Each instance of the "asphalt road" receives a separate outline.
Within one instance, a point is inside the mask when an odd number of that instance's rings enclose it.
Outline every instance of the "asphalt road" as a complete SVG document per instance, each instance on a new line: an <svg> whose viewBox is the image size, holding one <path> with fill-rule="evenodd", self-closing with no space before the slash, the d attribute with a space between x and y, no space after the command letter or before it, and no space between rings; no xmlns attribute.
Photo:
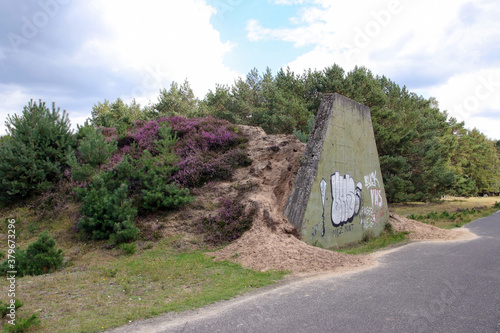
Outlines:
<svg viewBox="0 0 500 333"><path fill-rule="evenodd" d="M134 323L112 331L116 333L123 332L279 332L287 333L298 332L433 332L500 333L500 211L490 216L471 223L466 227L480 237L473 240L448 242L426 242L409 244L378 258L380 263L377 267L360 272L341 275L328 275L291 281L225 302L220 303L201 309L180 314L168 314L159 318Z"/></svg>

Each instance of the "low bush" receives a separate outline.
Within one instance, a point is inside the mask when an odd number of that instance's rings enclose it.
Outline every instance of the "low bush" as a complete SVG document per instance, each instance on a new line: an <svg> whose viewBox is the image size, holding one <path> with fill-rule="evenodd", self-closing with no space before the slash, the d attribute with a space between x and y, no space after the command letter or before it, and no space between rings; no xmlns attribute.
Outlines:
<svg viewBox="0 0 500 333"><path fill-rule="evenodd" d="M26 250L21 249L16 251L15 256L16 259L15 268L18 278L27 275L39 275L49 273L57 270L63 265L63 251L60 249L56 249L56 244L54 239L45 231L40 235L36 241L28 245ZM0 274L4 274L8 271L12 271L11 263L6 259L0 266Z"/></svg>
<svg viewBox="0 0 500 333"><path fill-rule="evenodd" d="M1 318L5 318L8 313L10 312L10 309L11 303L6 303L2 301L0 301L0 314ZM22 307L24 305L20 300L16 299L15 299L13 305L14 303L14 308L16 311Z"/></svg>
<svg viewBox="0 0 500 333"><path fill-rule="evenodd" d="M205 239L209 242L216 244L224 243L232 241L238 238L251 227L256 210L254 207L249 212L245 212L245 207L241 204L228 199L222 201L222 210L215 216L202 217L199 221L199 228L200 232L205 234Z"/></svg>
<svg viewBox="0 0 500 333"><path fill-rule="evenodd" d="M85 188L77 189L79 198L82 202L82 206L81 210L82 216L78 224L78 228L95 240L101 240L108 239L110 245L115 245L121 243L135 240L138 234L138 230L134 224L134 219L137 214L137 209L132 205L132 201L127 199L128 193L128 184L124 182L122 184L114 179L115 171L104 172L99 175Z"/></svg>
<svg viewBox="0 0 500 333"><path fill-rule="evenodd" d="M239 166L245 166L251 164L251 161L245 153L239 146L245 141L237 134L237 129L227 121L208 117L208 118L189 119L181 117L173 117L169 119L172 125L172 129L176 132L180 139L175 146L175 152L180 158L178 164L179 170L174 176L175 181L180 184L187 187L194 187L203 185L209 181L230 179L234 169Z"/></svg>
<svg viewBox="0 0 500 333"><path fill-rule="evenodd" d="M36 326L40 325L40 319L39 319L37 314L33 314L28 318L22 318L16 319L16 321L14 325L10 325L10 324L5 326L5 330L6 332L17 333L21 333L26 332Z"/></svg>
<svg viewBox="0 0 500 333"><path fill-rule="evenodd" d="M133 139L139 143L139 147L147 147L139 158L126 154L122 157L118 165L107 171L101 171L85 188L75 188L82 203L82 217L77 227L94 239L108 239L110 246L135 240L138 236L139 230L134 224L134 220L138 213L145 213L160 210L172 209L192 201L189 191L173 181L173 174L179 169L176 165L178 158L172 151L177 138L168 125L163 123L159 127L152 122L147 122L147 129ZM151 138L147 135L152 135L155 140L151 144ZM149 149L153 150L154 156Z"/></svg>

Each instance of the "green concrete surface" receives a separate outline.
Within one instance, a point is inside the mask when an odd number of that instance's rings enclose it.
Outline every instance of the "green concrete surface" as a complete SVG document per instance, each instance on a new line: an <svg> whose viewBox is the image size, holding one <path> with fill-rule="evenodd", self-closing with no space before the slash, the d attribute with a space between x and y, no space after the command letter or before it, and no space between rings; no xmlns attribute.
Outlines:
<svg viewBox="0 0 500 333"><path fill-rule="evenodd" d="M315 124L305 151L295 184L285 209L285 214L293 225L301 231L303 241L309 244L325 248L330 248L361 240L365 235L379 236L388 220L388 209L369 108L339 94L329 94L324 97L319 109Z"/></svg>

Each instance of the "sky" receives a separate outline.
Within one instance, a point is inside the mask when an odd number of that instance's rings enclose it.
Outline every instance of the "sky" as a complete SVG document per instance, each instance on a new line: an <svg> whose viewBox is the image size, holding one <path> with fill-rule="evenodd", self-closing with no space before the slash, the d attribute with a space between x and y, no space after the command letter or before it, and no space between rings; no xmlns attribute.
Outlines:
<svg viewBox="0 0 500 333"><path fill-rule="evenodd" d="M120 98L129 103L134 98L143 105L156 102L160 89L169 88L173 81L183 83L187 78L197 97L202 98L218 84L231 84L239 77L244 77L255 67L262 73L269 67L274 74L281 68L289 67L298 75L309 69L322 70L337 63L347 72L357 66L363 66L426 98L436 97L440 109L465 124L466 129L476 128L491 139L500 140L500 3L496 0L343 0L245 0L85 0L0 0L0 135L6 134L6 115L20 114L31 99L45 101L67 111L73 127L89 118L94 103Z"/></svg>

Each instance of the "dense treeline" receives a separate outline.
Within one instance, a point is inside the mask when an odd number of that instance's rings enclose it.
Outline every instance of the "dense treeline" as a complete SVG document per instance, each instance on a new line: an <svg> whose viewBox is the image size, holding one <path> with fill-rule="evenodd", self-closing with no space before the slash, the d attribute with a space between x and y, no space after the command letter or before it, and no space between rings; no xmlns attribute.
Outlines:
<svg viewBox="0 0 500 333"><path fill-rule="evenodd" d="M262 127L269 134L292 133L305 142L324 93L337 92L370 107L386 192L389 202L422 201L438 199L443 195L473 196L482 193L500 193L500 141L494 142L476 129L470 130L439 109L437 101L433 98L427 99L409 91L384 76L374 75L363 66L346 73L340 66L334 65L321 71L310 70L298 75L288 68L279 70L274 76L268 68L262 75L255 68L244 78L239 78L231 85L218 85L201 100L196 98L187 80L182 84L174 83L167 89L161 90L157 103L142 107L134 101L129 105L118 99L112 103L106 100L94 105L90 122L93 127L115 127L118 136L126 134L134 125L137 120L155 120L163 117L184 116L189 118L211 116L235 123Z"/></svg>
<svg viewBox="0 0 500 333"><path fill-rule="evenodd" d="M214 91L210 91L203 100L196 99L187 81L180 85L173 83L169 90L161 90L158 103L145 108L139 114L134 103L127 109L120 100L111 104L107 103L95 105L92 120L95 125L110 126L101 119L108 117L122 121L136 117L158 117L166 115L181 115L192 117L209 115L228 120L232 123L259 126L269 134L294 133L305 142L324 93L337 92L370 107L374 129L388 200L394 202L434 200L444 195L472 196L482 193L500 192L500 164L499 160L500 142L494 142L476 129L470 130L439 109L437 101L433 98L427 99L409 91L384 76L375 76L365 68L357 68L347 73L340 67L335 65L320 71L307 71L299 75L288 69L281 69L274 76L268 68L262 75L255 68L244 78L237 79L232 86L217 85Z"/></svg>

